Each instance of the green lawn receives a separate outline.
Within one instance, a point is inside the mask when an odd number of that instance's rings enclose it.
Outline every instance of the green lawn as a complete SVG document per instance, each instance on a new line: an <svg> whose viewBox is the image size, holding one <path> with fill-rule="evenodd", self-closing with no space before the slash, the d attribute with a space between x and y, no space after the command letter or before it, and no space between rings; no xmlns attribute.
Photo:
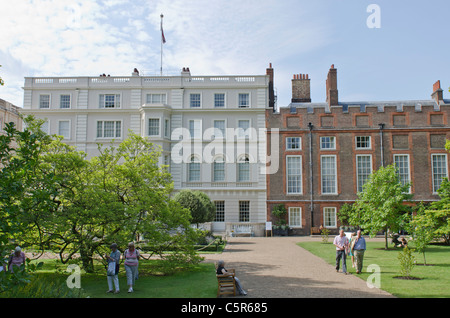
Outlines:
<svg viewBox="0 0 450 318"><path fill-rule="evenodd" d="M373 272L366 272L368 265L375 264L381 267L381 289L382 289L398 297L413 298L413 297L426 298L450 297L450 247L444 246L431 245L426 252L427 263L434 266L415 265L411 275L421 280L408 280L393 278L400 275L400 264L397 258L400 249L394 249L384 250L384 242L371 242L368 240L367 245L367 249L365 253L363 273L357 276L366 281ZM335 264L335 248L332 243L310 242L303 242L297 244L314 254L322 258L330 264ZM417 264L423 264L423 254L413 253L416 260ZM347 267L349 272L356 275L354 267L352 268L350 257L347 257Z"/></svg>
<svg viewBox="0 0 450 318"><path fill-rule="evenodd" d="M99 265L95 265L95 273L89 274L81 272L81 288L83 292L82 297L99 298L215 298L217 294L217 281L214 264L210 263L201 263L187 270L182 270L170 275L160 275L155 261L141 261L139 267L139 278L136 282L133 293L127 293L128 287L124 268L122 264L119 275L120 294L105 293L108 289L106 271ZM64 265L54 260L45 260L43 268L34 274L35 279L23 289L15 291L13 295L5 293L0 295L1 298L6 297L39 297L37 298L71 297L72 292L66 285L66 280L71 273L64 272L68 265Z"/></svg>

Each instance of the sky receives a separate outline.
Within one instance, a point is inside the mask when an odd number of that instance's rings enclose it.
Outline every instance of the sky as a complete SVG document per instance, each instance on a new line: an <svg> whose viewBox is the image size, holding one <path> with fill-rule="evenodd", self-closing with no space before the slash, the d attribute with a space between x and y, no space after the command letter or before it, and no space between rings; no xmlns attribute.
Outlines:
<svg viewBox="0 0 450 318"><path fill-rule="evenodd" d="M160 15L164 14L163 25L166 42L163 46L163 74L178 75L183 67L189 67L192 75L263 75L271 62L274 69L276 93L278 97L278 106L288 106L291 98L291 81L293 74L308 74L311 79L311 102L326 102L325 81L330 66L334 64L338 72L339 100L344 102L365 101L414 100L430 99L433 85L439 79L444 90L444 98L449 99L450 75L450 27L448 20L450 0L235 0L0 0L0 75L6 83L0 87L0 98L22 107L24 77L59 76L97 76L104 73L113 76L130 76L134 68L146 75L158 75L160 71L161 40Z"/></svg>

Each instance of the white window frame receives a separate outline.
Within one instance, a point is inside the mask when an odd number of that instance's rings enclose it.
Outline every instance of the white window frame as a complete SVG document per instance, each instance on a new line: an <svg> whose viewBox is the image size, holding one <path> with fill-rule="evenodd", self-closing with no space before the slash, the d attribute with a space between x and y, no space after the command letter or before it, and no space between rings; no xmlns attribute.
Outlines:
<svg viewBox="0 0 450 318"><path fill-rule="evenodd" d="M217 200L213 202L216 208L216 213L214 218L214 222L225 222L225 200ZM220 209L218 209L218 205L220 205Z"/></svg>
<svg viewBox="0 0 450 318"><path fill-rule="evenodd" d="M237 163L237 182L250 182L251 178L251 172L250 159L248 155L246 154L241 156L240 156ZM248 178L242 178L242 173L247 171L248 169ZM245 164L247 168L244 171L243 167L245 167L244 164Z"/></svg>
<svg viewBox="0 0 450 318"><path fill-rule="evenodd" d="M187 171L188 173L188 177L187 175L188 182L200 182L201 180L201 163L197 156L193 155L192 155L188 163L187 162L188 167ZM198 168L195 169L196 172L198 169L198 179L196 174L195 177L196 177L194 180L192 172L195 171L192 169L193 165L194 163Z"/></svg>
<svg viewBox="0 0 450 318"><path fill-rule="evenodd" d="M194 92L189 94L189 108L202 108L202 93L194 93ZM195 95L199 95L199 106L192 106L192 96Z"/></svg>
<svg viewBox="0 0 450 318"><path fill-rule="evenodd" d="M44 126L47 122L47 128L46 130L42 129L42 125L41 127L41 130L47 134L48 135L50 135L50 121L49 119L45 119L44 123L43 124Z"/></svg>
<svg viewBox="0 0 450 318"><path fill-rule="evenodd" d="M214 93L213 96L213 102L214 108L226 108L227 102L227 97L226 93ZM216 106L216 95L223 95L224 97L223 106Z"/></svg>
<svg viewBox="0 0 450 318"><path fill-rule="evenodd" d="M251 119L238 119L236 124L237 130L237 135L238 139L250 139L251 137L251 131L252 123ZM249 126L247 126L249 127L245 130L240 127L240 122L245 122L243 121L247 121Z"/></svg>
<svg viewBox="0 0 450 318"><path fill-rule="evenodd" d="M446 178L448 178L448 158L447 154L443 153L434 153L432 154L431 155L431 164L432 184L432 190L433 194L438 194L438 189L439 189L443 179ZM433 158L438 156L441 156L445 158L444 166L445 168L445 174L441 179L441 183L440 183L438 188L435 187L436 184L435 183L436 180L434 162Z"/></svg>
<svg viewBox="0 0 450 318"><path fill-rule="evenodd" d="M301 151L302 149L302 137L296 136L294 137L286 137L285 141L286 143L286 151ZM296 140L294 139L298 139L298 148L293 148L288 146L291 146L295 143L291 140Z"/></svg>
<svg viewBox="0 0 450 318"><path fill-rule="evenodd" d="M52 97L51 99L51 94L40 94L39 97L39 109L50 109L51 107L51 103ZM43 96L47 96L48 98L48 106L46 107L42 107L42 98Z"/></svg>
<svg viewBox="0 0 450 318"><path fill-rule="evenodd" d="M148 118L147 119L147 136L150 137L161 137L161 118L157 117L150 117ZM157 120L158 122L158 133L156 134L150 134L150 120ZM154 128L156 127L151 127Z"/></svg>
<svg viewBox="0 0 450 318"><path fill-rule="evenodd" d="M60 102L59 109L71 109L72 107L72 94L60 94L60 97L59 104ZM62 107L62 97L65 96L69 96L69 107Z"/></svg>
<svg viewBox="0 0 450 318"><path fill-rule="evenodd" d="M237 100L238 109L239 108L250 108L251 106L251 93L249 92L245 92L247 93L238 93ZM246 105L241 104L241 96L244 96L242 95L247 95L248 97L248 104Z"/></svg>
<svg viewBox="0 0 450 318"><path fill-rule="evenodd" d="M366 136L355 136L355 149L358 150L371 150L372 148L372 141L371 136L364 135ZM364 147L358 146L358 143L361 144L361 141L358 141L358 138L368 138L368 147Z"/></svg>
<svg viewBox="0 0 450 318"><path fill-rule="evenodd" d="M170 119L166 118L164 120L164 137L170 139L171 131L171 126L170 128L171 124Z"/></svg>
<svg viewBox="0 0 450 318"><path fill-rule="evenodd" d="M99 108L102 109L120 109L122 104L121 98L121 94L116 94L108 93L106 94L99 94ZM114 106L112 107L106 107L106 97L108 96L114 96Z"/></svg>
<svg viewBox="0 0 450 318"><path fill-rule="evenodd" d="M337 208L335 207L324 207L323 209L323 213L324 227L327 228L337 228ZM327 217L328 212L329 213L331 213L332 218ZM334 224L330 223L327 222L331 220Z"/></svg>
<svg viewBox="0 0 450 318"><path fill-rule="evenodd" d="M190 135L191 140L198 140L202 139L203 132L202 125L202 119L190 119L188 122L188 127ZM195 124L196 123L198 123L198 127L196 129ZM191 123L193 123L194 125L191 130ZM196 131L198 131L198 135L195 134Z"/></svg>
<svg viewBox="0 0 450 318"><path fill-rule="evenodd" d="M147 93L146 96L146 104L167 104L167 93ZM155 96L159 96L160 100L160 102L157 102L153 101L153 97Z"/></svg>
<svg viewBox="0 0 450 318"><path fill-rule="evenodd" d="M97 120L95 130L96 128L96 139L122 139L123 137L123 122L122 120L112 119L105 119L101 120ZM114 137L105 137L105 122L114 122ZM102 135L100 138L98 135L98 128L99 122L102 122ZM117 122L120 122L120 137L117 137Z"/></svg>
<svg viewBox="0 0 450 318"><path fill-rule="evenodd" d="M218 156L213 160L212 167L212 176L213 182L225 182L226 180L226 167L225 160L223 156ZM222 178L220 179L216 178L216 172L219 171L223 171L222 174ZM219 170L216 170L216 164L221 164L223 168Z"/></svg>
<svg viewBox="0 0 450 318"><path fill-rule="evenodd" d="M336 150L336 136L321 136L320 139L320 149L323 150ZM334 146L329 148L327 147L323 147L324 143L332 145ZM324 142L323 139L325 138L330 138L330 141L326 141ZM332 139L333 141L332 143L331 141Z"/></svg>
<svg viewBox="0 0 450 318"><path fill-rule="evenodd" d="M250 212L251 212L250 208L250 204L251 204L250 200L240 200L239 203L239 213L238 218L239 216L239 222L250 222ZM246 206L244 207L240 204L243 204L246 203ZM244 212L243 208L247 209ZM248 220L247 218L248 216Z"/></svg>
<svg viewBox="0 0 450 318"><path fill-rule="evenodd" d="M286 156L286 193L289 195L296 195L303 194L303 181L302 160L302 156L300 155L290 155ZM290 182L290 178L294 177L294 175L290 177L289 170L290 170L289 163L289 159L291 158L295 158L299 159L299 163L300 165L299 170L299 174L295 175L295 177L299 178L300 185L296 184L296 188L300 190L296 192L290 191Z"/></svg>
<svg viewBox="0 0 450 318"><path fill-rule="evenodd" d="M337 177L338 179L337 172L337 160L336 155L321 155L320 170L321 170L320 174L321 180L321 194L324 195L337 195L338 193L338 182ZM325 192L324 189L324 165L324 158L333 158L334 160L334 192Z"/></svg>
<svg viewBox="0 0 450 318"><path fill-rule="evenodd" d="M288 210L289 227L296 228L301 228L303 227L302 222L302 208L300 207L289 207ZM294 223L298 218L299 223ZM299 214L297 215L293 215L297 213Z"/></svg>
<svg viewBox="0 0 450 318"><path fill-rule="evenodd" d="M72 128L71 124L71 120L69 119L67 120L58 120L58 134L59 136L63 136L64 138L64 140L71 140L71 128ZM62 122L68 122L69 125L68 130L68 135L66 138L65 136L61 134L60 127L61 129L60 124Z"/></svg>
<svg viewBox="0 0 450 318"><path fill-rule="evenodd" d="M356 156L356 175L357 183L356 181L357 188L357 192L362 192L364 184L367 182L370 176L373 172L373 166L372 155L370 154L359 154L357 155ZM370 158L369 160L370 168L370 172L367 176L362 174L360 174L359 163L359 158L364 158L362 157L366 157ZM362 183L360 187L360 182L362 182ZM360 179L365 179L366 180L362 180Z"/></svg>
<svg viewBox="0 0 450 318"><path fill-rule="evenodd" d="M410 185L409 189L407 193L411 193L412 189L411 180L411 174L410 155L408 154L394 154L393 157L393 162L397 169L397 174L399 177L399 178L403 185L402 179L400 171L400 166L399 168L396 162L396 158L402 157L406 157L407 159L407 171L408 169L407 181Z"/></svg>
<svg viewBox="0 0 450 318"><path fill-rule="evenodd" d="M225 139L226 137L227 124L227 120L225 119L220 119L218 120L213 120L214 138L217 139ZM216 129L217 129L221 130L218 128L216 128L216 122L222 122L224 123L224 127L222 132L222 136L217 136L216 133Z"/></svg>

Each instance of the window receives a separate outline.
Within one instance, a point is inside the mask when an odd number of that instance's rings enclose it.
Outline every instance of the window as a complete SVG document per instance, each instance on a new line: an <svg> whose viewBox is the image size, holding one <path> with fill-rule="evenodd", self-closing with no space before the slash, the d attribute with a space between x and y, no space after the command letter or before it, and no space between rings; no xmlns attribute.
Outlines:
<svg viewBox="0 0 450 318"><path fill-rule="evenodd" d="M372 156L370 155L358 155L356 156L357 182L357 192L362 192L364 184L367 182L372 172Z"/></svg>
<svg viewBox="0 0 450 318"><path fill-rule="evenodd" d="M149 104L166 104L166 94L147 94L146 97L146 103Z"/></svg>
<svg viewBox="0 0 450 318"><path fill-rule="evenodd" d="M410 170L409 159L409 155L405 154L406 155L394 155L394 163L397 169L397 174L402 185L405 185L410 183ZM412 191L410 187L409 192Z"/></svg>
<svg viewBox="0 0 450 318"><path fill-rule="evenodd" d="M192 156L189 164L188 171L189 174L188 177L189 182L195 182L200 181L200 163L198 159L194 156Z"/></svg>
<svg viewBox="0 0 450 318"><path fill-rule="evenodd" d="M193 94L190 94L190 107L192 108L196 108L201 107L201 95L197 93Z"/></svg>
<svg viewBox="0 0 450 318"><path fill-rule="evenodd" d="M238 181L241 182L246 182L250 181L250 167L249 160L248 156L242 156L238 161Z"/></svg>
<svg viewBox="0 0 450 318"><path fill-rule="evenodd" d="M164 127L164 135L166 138L170 138L170 121L169 119L165 119L164 124L165 122Z"/></svg>
<svg viewBox="0 0 450 318"><path fill-rule="evenodd" d="M224 222L225 220L225 201L215 201L214 203L216 208L216 212L214 221L217 222Z"/></svg>
<svg viewBox="0 0 450 318"><path fill-rule="evenodd" d="M215 94L214 95L214 107L219 107L217 108L224 107L225 107L225 94L223 93L217 93Z"/></svg>
<svg viewBox="0 0 450 318"><path fill-rule="evenodd" d="M216 182L220 182L225 181L225 163L223 159L224 158L219 158L213 161L213 181Z"/></svg>
<svg viewBox="0 0 450 318"><path fill-rule="evenodd" d="M325 150L336 150L335 137L328 136L326 137L320 137L320 149Z"/></svg>
<svg viewBox="0 0 450 318"><path fill-rule="evenodd" d="M249 94L247 93L240 93L238 96L238 107L241 108L248 108L250 105L250 101Z"/></svg>
<svg viewBox="0 0 450 318"><path fill-rule="evenodd" d="M44 95L40 95L39 106L39 108L49 108L50 106L50 95L46 94Z"/></svg>
<svg viewBox="0 0 450 318"><path fill-rule="evenodd" d="M337 185L336 164L336 156L332 155L333 156L324 156L324 154L321 158L321 178L322 194L337 194Z"/></svg>
<svg viewBox="0 0 450 318"><path fill-rule="evenodd" d="M250 220L250 201L239 201L239 222L249 222Z"/></svg>
<svg viewBox="0 0 450 318"><path fill-rule="evenodd" d="M160 119L158 118L149 118L148 132L148 136L159 136L160 134Z"/></svg>
<svg viewBox="0 0 450 318"><path fill-rule="evenodd" d="M286 150L301 150L301 137L287 137L286 140Z"/></svg>
<svg viewBox="0 0 450 318"><path fill-rule="evenodd" d="M121 138L121 121L98 121L97 124L97 138Z"/></svg>
<svg viewBox="0 0 450 318"><path fill-rule="evenodd" d="M66 139L70 139L70 121L59 121L58 128L58 135L63 136L65 140Z"/></svg>
<svg viewBox="0 0 450 318"><path fill-rule="evenodd" d="M214 120L214 134L215 138L225 138L226 134L225 133L225 120Z"/></svg>
<svg viewBox="0 0 450 318"><path fill-rule="evenodd" d="M324 210L324 226L327 228L334 228L337 226L336 223L336 208L334 207L325 207Z"/></svg>
<svg viewBox="0 0 450 318"><path fill-rule="evenodd" d="M50 124L48 120L47 120L44 122L43 123L40 128L44 133L49 134L50 134Z"/></svg>
<svg viewBox="0 0 450 318"><path fill-rule="evenodd" d="M302 194L302 156L286 156L286 168L287 178L286 176L287 184L287 194Z"/></svg>
<svg viewBox="0 0 450 318"><path fill-rule="evenodd" d="M101 94L99 100L99 107L102 108L120 108L120 95L118 94Z"/></svg>
<svg viewBox="0 0 450 318"><path fill-rule="evenodd" d="M292 227L302 227L302 213L301 215L302 210L301 207L289 207L289 226Z"/></svg>
<svg viewBox="0 0 450 318"><path fill-rule="evenodd" d="M60 108L63 109L67 109L71 107L71 95L60 95Z"/></svg>
<svg viewBox="0 0 450 318"><path fill-rule="evenodd" d="M245 137L249 137L249 131L250 133L249 127L250 129L250 121L248 120L239 120L238 123L238 137L245 138Z"/></svg>
<svg viewBox="0 0 450 318"><path fill-rule="evenodd" d="M189 128L190 134L192 139L197 139L201 138L201 133L202 129L201 124L202 124L201 120L190 120L189 123Z"/></svg>
<svg viewBox="0 0 450 318"><path fill-rule="evenodd" d="M371 137L369 136L357 136L356 139L356 149L371 149Z"/></svg>
<svg viewBox="0 0 450 318"><path fill-rule="evenodd" d="M437 193L438 189L439 189L443 179L448 177L447 168L447 155L445 154L432 154L432 167L433 189L433 193Z"/></svg>

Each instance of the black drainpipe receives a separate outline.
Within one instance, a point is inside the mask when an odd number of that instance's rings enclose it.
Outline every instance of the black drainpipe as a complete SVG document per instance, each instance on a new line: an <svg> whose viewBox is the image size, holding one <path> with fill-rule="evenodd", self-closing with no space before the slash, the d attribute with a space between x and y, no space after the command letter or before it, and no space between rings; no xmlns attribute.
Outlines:
<svg viewBox="0 0 450 318"><path fill-rule="evenodd" d="M314 222L313 218L314 206L313 193L314 195L313 188L313 170L312 149L312 131L314 126L310 123L308 124L309 130L309 157L309 166L310 172L309 170L310 176L310 204L311 224L311 228L314 227Z"/></svg>
<svg viewBox="0 0 450 318"><path fill-rule="evenodd" d="M380 123L379 125L380 131L380 142L381 160L381 166L384 167L384 154L383 137L383 130L385 125L384 123Z"/></svg>

